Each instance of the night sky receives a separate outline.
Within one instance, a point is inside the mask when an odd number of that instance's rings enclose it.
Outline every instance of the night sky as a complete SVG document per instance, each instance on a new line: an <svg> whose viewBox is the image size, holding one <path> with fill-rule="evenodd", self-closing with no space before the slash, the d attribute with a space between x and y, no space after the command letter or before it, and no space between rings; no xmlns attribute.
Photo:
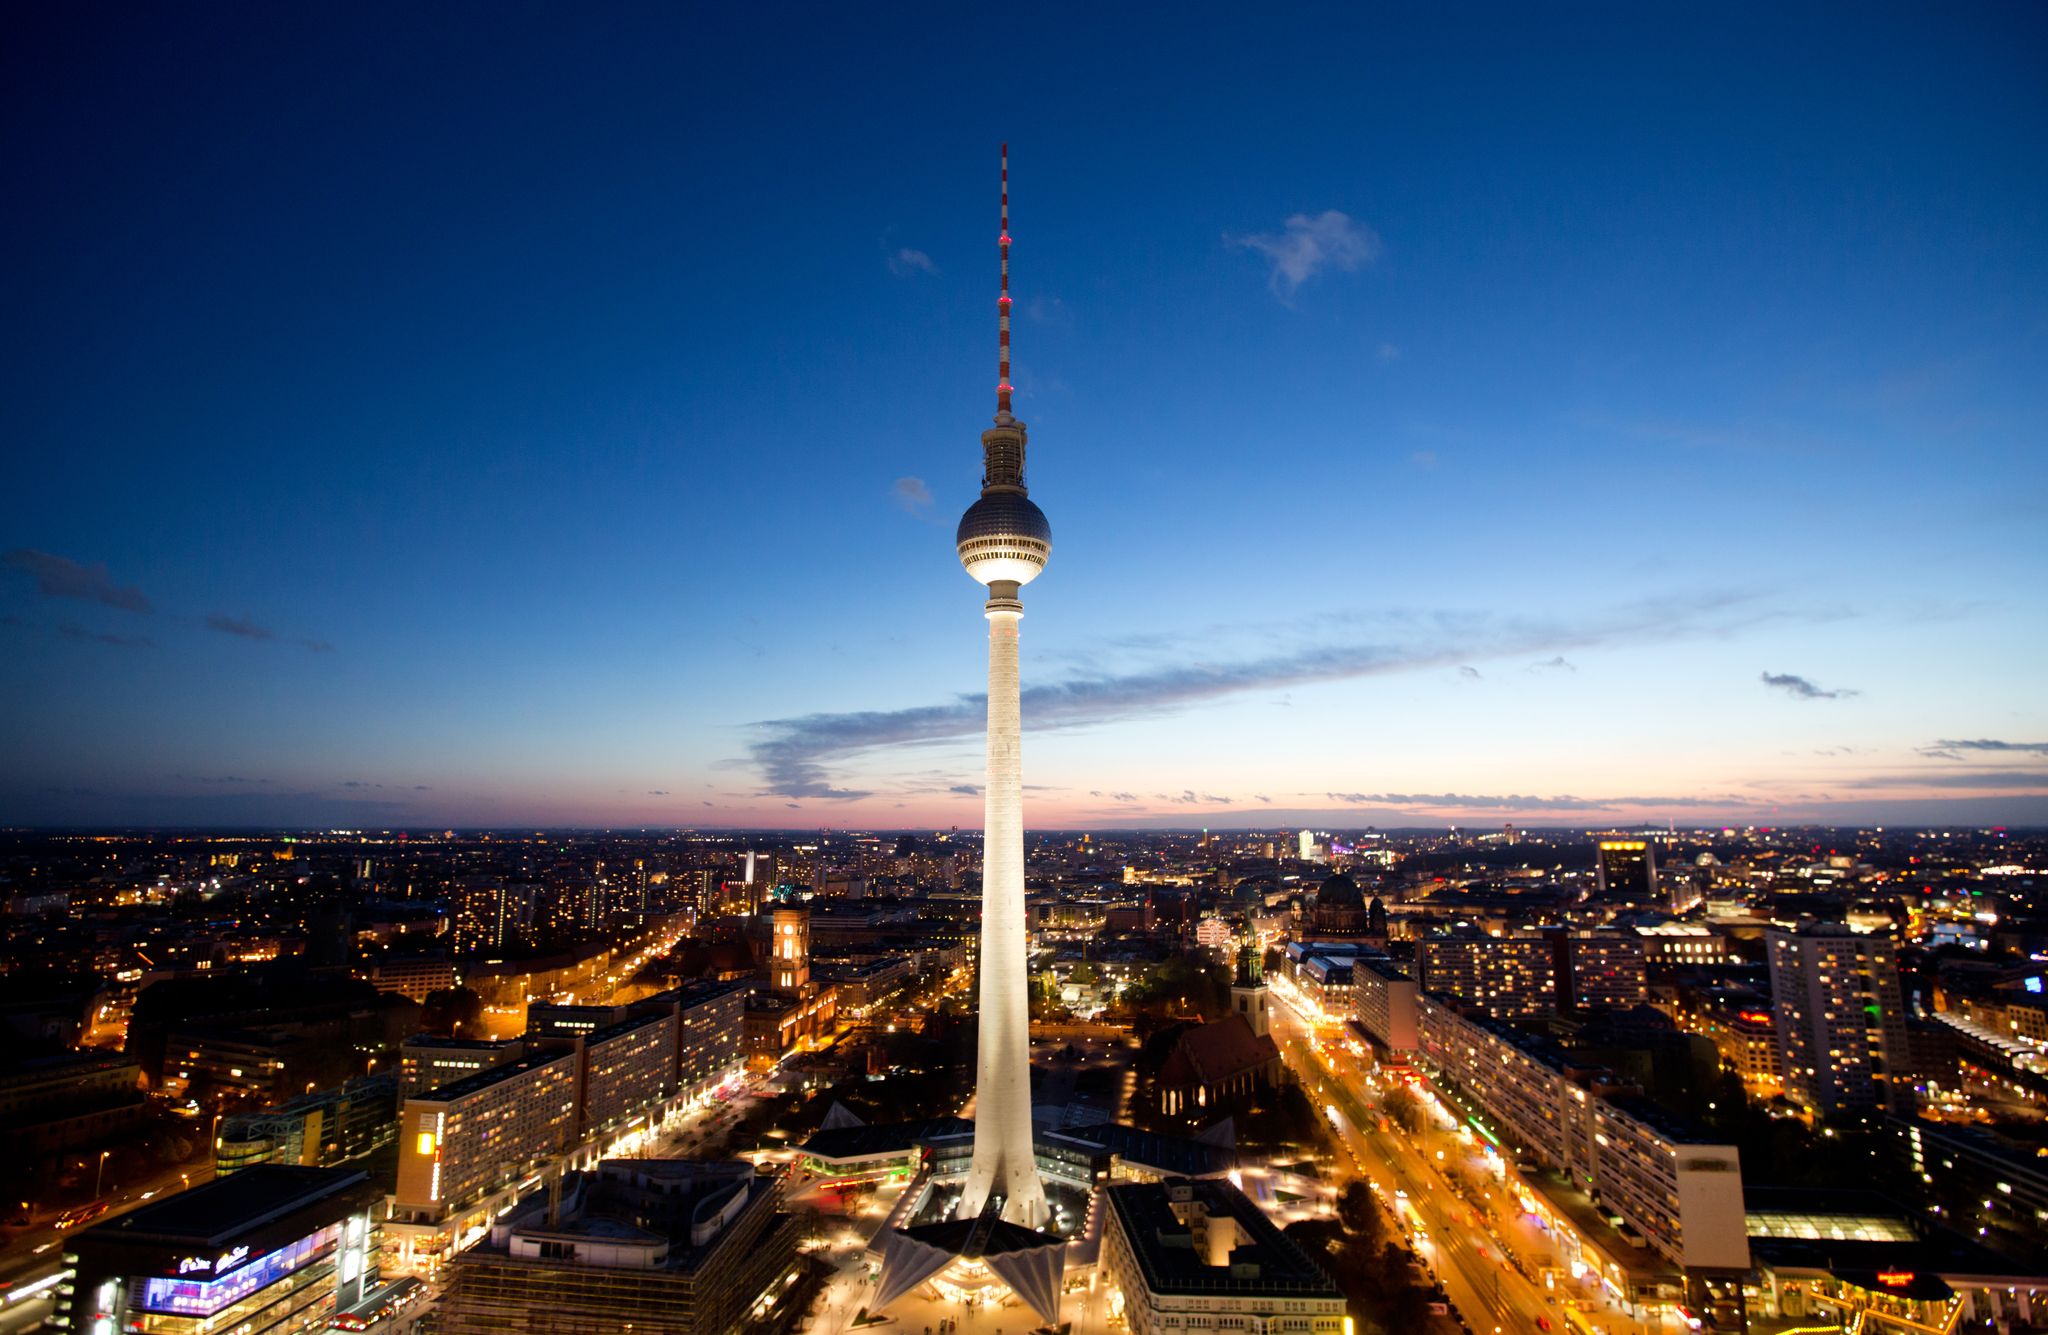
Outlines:
<svg viewBox="0 0 2048 1335"><path fill-rule="evenodd" d="M80 824L978 826L985 621L951 544L993 408L997 144L1011 141L1017 402L1055 550L1024 617L1027 818L1034 826L1856 821L2048 823L2048 10L2038 5L1472 6L1364 16L1354 7L938 6L44 5L0 12L0 440L0 822Z"/></svg>

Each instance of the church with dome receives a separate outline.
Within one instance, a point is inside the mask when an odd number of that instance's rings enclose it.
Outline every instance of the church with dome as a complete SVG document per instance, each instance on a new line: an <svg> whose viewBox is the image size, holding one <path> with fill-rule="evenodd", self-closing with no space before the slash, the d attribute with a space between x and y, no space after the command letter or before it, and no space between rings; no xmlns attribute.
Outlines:
<svg viewBox="0 0 2048 1335"><path fill-rule="evenodd" d="M1325 880L1303 912L1303 937L1309 939L1377 939L1383 945L1387 935L1385 908L1376 896L1368 903L1357 882L1347 873L1337 872Z"/></svg>

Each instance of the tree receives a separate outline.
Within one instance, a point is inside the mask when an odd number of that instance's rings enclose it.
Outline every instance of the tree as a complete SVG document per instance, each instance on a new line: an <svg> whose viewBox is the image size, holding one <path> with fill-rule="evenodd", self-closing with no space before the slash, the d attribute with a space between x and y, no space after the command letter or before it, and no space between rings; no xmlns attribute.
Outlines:
<svg viewBox="0 0 2048 1335"><path fill-rule="evenodd" d="M427 1033L444 1035L459 1034L464 1027L476 1033L484 1015L484 1002L479 994L467 988L456 988L430 992L425 999L422 1026Z"/></svg>
<svg viewBox="0 0 2048 1335"><path fill-rule="evenodd" d="M1355 1243L1369 1255L1378 1253L1385 1236L1384 1222L1376 1201L1364 1180L1355 1179L1346 1184L1336 1203L1338 1218Z"/></svg>
<svg viewBox="0 0 2048 1335"><path fill-rule="evenodd" d="M1397 1087L1387 1095L1383 1106L1389 1118L1397 1125L1410 1134L1420 1133L1426 1123L1420 1101L1413 1092L1404 1087Z"/></svg>

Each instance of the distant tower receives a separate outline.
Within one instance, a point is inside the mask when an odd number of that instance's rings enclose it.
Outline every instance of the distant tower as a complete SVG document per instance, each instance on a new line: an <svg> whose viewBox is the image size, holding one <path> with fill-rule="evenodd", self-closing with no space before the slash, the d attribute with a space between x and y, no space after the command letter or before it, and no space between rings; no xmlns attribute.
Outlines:
<svg viewBox="0 0 2048 1335"><path fill-rule="evenodd" d="M1237 955L1236 973L1232 988L1232 1011L1246 1020L1255 1035L1265 1036L1269 1033L1268 992L1263 980L1263 965L1256 946L1255 933L1251 933Z"/></svg>
<svg viewBox="0 0 2048 1335"><path fill-rule="evenodd" d="M1026 427L1012 415L1009 350L1010 321L1007 145L1003 148L999 312L999 378L994 426L982 434L984 473L981 497L967 510L957 529L957 553L971 577L988 587L989 646L983 883L978 988L978 1062L973 1155L957 1217L978 1218L993 1195L1002 1199L1001 1219L1036 1229L1045 1222L1049 1209L1035 1162L1031 1111L1022 807L1018 627L1022 612L1020 588L1041 573L1050 554L1050 524L1028 495L1025 484Z"/></svg>
<svg viewBox="0 0 2048 1335"><path fill-rule="evenodd" d="M810 926L810 911L805 906L778 906L773 911L771 921L771 982L775 991L800 992L809 981L808 956L808 941Z"/></svg>

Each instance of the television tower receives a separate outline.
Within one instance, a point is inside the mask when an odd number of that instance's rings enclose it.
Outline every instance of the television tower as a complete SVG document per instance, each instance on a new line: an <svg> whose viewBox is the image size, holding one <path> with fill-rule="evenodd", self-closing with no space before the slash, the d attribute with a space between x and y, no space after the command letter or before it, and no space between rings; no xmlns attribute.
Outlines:
<svg viewBox="0 0 2048 1335"><path fill-rule="evenodd" d="M969 575L988 589L989 649L983 881L978 984L978 1059L973 1156L957 1218L979 1219L993 1198L1000 1198L1002 1220L1035 1229L1044 1225L1049 1208L1035 1164L1031 1114L1025 886L1023 846L1018 625L1023 612L1020 589L1041 573L1050 553L1050 526L1025 487L1026 427L1011 413L1009 254L1010 250L1006 144L1002 147L1002 174L997 409L992 428L983 432L984 473L981 496L964 514L957 531L957 552Z"/></svg>

